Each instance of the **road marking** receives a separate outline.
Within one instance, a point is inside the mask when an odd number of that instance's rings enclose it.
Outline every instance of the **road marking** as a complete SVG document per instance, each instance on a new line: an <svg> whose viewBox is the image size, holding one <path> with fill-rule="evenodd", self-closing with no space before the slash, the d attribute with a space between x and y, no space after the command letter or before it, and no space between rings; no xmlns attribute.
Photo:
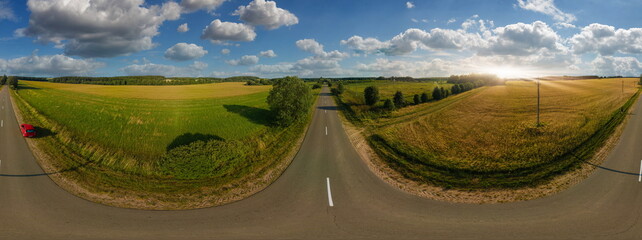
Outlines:
<svg viewBox="0 0 642 240"><path fill-rule="evenodd" d="M325 135L328 135L327 125L325 128ZM642 174L642 173L641 172L641 174Z"/></svg>
<svg viewBox="0 0 642 240"><path fill-rule="evenodd" d="M3 120L0 120L0 127L3 127Z"/></svg>
<svg viewBox="0 0 642 240"><path fill-rule="evenodd" d="M327 186L328 198L329 206L332 207L334 206L332 198L331 190L330 185L330 181L329 177L326 178L327 182Z"/></svg>
<svg viewBox="0 0 642 240"><path fill-rule="evenodd" d="M639 178L639 182L642 182L642 161L641 159L640 171Z"/></svg>
<svg viewBox="0 0 642 240"><path fill-rule="evenodd" d="M327 113L327 110L324 110L324 113Z"/></svg>

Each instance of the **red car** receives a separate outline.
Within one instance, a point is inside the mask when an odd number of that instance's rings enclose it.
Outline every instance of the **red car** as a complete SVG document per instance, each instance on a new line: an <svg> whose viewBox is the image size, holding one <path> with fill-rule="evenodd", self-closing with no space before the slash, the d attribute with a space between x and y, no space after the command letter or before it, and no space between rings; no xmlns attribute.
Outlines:
<svg viewBox="0 0 642 240"><path fill-rule="evenodd" d="M34 127L32 125L28 124L21 124L20 126L21 132L24 138L25 137L34 137L36 136L36 132Z"/></svg>

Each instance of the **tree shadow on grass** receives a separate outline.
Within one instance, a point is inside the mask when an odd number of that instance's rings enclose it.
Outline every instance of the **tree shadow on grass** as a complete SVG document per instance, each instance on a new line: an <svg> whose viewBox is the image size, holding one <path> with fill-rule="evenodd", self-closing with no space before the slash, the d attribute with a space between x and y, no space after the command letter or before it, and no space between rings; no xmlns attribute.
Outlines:
<svg viewBox="0 0 642 240"><path fill-rule="evenodd" d="M207 142L211 140L215 140L224 141L224 139L218 136L209 134L191 133L184 133L184 134L177 136L166 148L167 152L175 148L185 145L187 145L194 142L199 141Z"/></svg>
<svg viewBox="0 0 642 240"><path fill-rule="evenodd" d="M273 123L273 116L271 111L264 109L246 106L238 105L223 105L225 109L229 112L235 113L240 115L244 117L254 123L267 126L271 126Z"/></svg>
<svg viewBox="0 0 642 240"><path fill-rule="evenodd" d="M56 133L52 132L50 129L34 126L35 132L36 130L36 136L33 138L43 138L56 135Z"/></svg>

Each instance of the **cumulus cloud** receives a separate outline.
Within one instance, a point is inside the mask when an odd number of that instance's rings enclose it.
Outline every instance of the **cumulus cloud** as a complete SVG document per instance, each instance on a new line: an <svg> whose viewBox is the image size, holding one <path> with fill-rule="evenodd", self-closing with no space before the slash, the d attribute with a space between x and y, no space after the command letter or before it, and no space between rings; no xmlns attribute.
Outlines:
<svg viewBox="0 0 642 240"><path fill-rule="evenodd" d="M77 59L62 55L55 55L39 56L34 54L34 55L27 57L22 57L8 60L0 59L0 71L15 75L24 75L47 76L81 75L85 75L92 74L97 69L106 65L101 62L97 62L93 60L89 60Z"/></svg>
<svg viewBox="0 0 642 240"><path fill-rule="evenodd" d="M324 51L324 46L313 39L303 39L297 41L295 43L298 48L304 51L314 54L315 58L324 59L338 59L345 58L349 56L349 54L335 50L328 52Z"/></svg>
<svg viewBox="0 0 642 240"><path fill-rule="evenodd" d="M348 72L340 66L339 62L345 58L349 57L349 54L335 50L328 52L325 51L323 45L312 39L302 39L295 43L298 48L302 50L313 54L313 56L304 58L292 63L282 63L271 65L257 65L250 68L251 71L257 72L263 74L268 74L272 76L276 74L288 75L292 74L306 76L336 76Z"/></svg>
<svg viewBox="0 0 642 240"><path fill-rule="evenodd" d="M626 54L638 54L642 53L642 28L619 29L615 30L616 27L594 23L586 27L582 28L581 32L571 37L570 42L575 53L580 54L591 52L596 52L602 55L612 55L618 52Z"/></svg>
<svg viewBox="0 0 642 240"><path fill-rule="evenodd" d="M182 33L189 31L188 24L186 23L182 24L177 28L178 33L179 32L184 32Z"/></svg>
<svg viewBox="0 0 642 240"><path fill-rule="evenodd" d="M252 41L256 38L256 34L252 26L246 25L242 23L227 22L223 22L218 19L216 19L209 24L203 31L200 39L207 39L211 40L214 44L221 44L227 41Z"/></svg>
<svg viewBox="0 0 642 240"><path fill-rule="evenodd" d="M111 57L128 54L153 48L155 44L151 41L153 37L159 34L158 29L165 20L175 20L179 18L181 8L176 2L166 2L162 6L156 5L146 6L143 0L121 1L100 0L90 1L43 0L29 0L26 5L31 12L28 28L17 30L23 36L35 37L38 42L45 43L52 42L64 49L65 54L86 57Z"/></svg>
<svg viewBox="0 0 642 240"><path fill-rule="evenodd" d="M364 53L367 54L381 53L382 52L389 47L390 43L382 42L375 38L364 38L360 36L355 35L346 40L341 40L340 43L347 46L352 49L356 52L360 54Z"/></svg>
<svg viewBox="0 0 642 240"><path fill-rule="evenodd" d="M444 61L440 59L436 59L429 61L395 61L378 57L373 63L367 64L360 63L355 66L356 70L364 74L382 76L416 76L414 77L423 76L448 76L452 71L453 66L456 66L450 62Z"/></svg>
<svg viewBox="0 0 642 240"><path fill-rule="evenodd" d="M266 51L261 51L259 55L262 57L273 58L277 56L273 50L268 50Z"/></svg>
<svg viewBox="0 0 642 240"><path fill-rule="evenodd" d="M204 48L195 44L182 43L178 43L165 51L164 57L171 60L178 61L184 61L196 59L202 57L208 53L208 51L203 49Z"/></svg>
<svg viewBox="0 0 642 240"><path fill-rule="evenodd" d="M259 57L255 55L245 55L238 59L234 60L230 60L226 61L227 64L235 66L245 66L254 65L258 63L259 61Z"/></svg>
<svg viewBox="0 0 642 240"><path fill-rule="evenodd" d="M406 7L409 9L416 7L415 6L413 2L406 2Z"/></svg>
<svg viewBox="0 0 642 240"><path fill-rule="evenodd" d="M121 69L121 71L128 75L160 75L169 77L188 76L201 76L201 71L207 68L207 64L197 61L192 64L188 66L184 67L180 67L171 65L167 65L150 63L139 64L135 64L127 66Z"/></svg>
<svg viewBox="0 0 642 240"><path fill-rule="evenodd" d="M272 1L258 0L254 0L246 6L241 6L232 14L240 16L240 19L253 26L263 26L269 30L276 29L282 26L289 26L298 24L298 19L295 15L284 9L277 7L276 2Z"/></svg>
<svg viewBox="0 0 642 240"><path fill-rule="evenodd" d="M189 12L193 12L202 9L207 9L208 11L212 11L218 7L224 2L227 0L184 0L182 1L181 1L180 5L183 9L183 11L189 13Z"/></svg>
<svg viewBox="0 0 642 240"><path fill-rule="evenodd" d="M10 20L16 20L16 17L13 11L10 7L8 2L6 1L0 1L0 20L5 20L3 19Z"/></svg>
<svg viewBox="0 0 642 240"><path fill-rule="evenodd" d="M231 50L229 49L221 49L220 53L223 55L227 55L230 54Z"/></svg>
<svg viewBox="0 0 642 240"><path fill-rule="evenodd" d="M555 21L570 23L576 20L576 17L572 14L566 13L557 8L554 3L554 0L517 0L519 7L523 9L541 13L551 16Z"/></svg>
<svg viewBox="0 0 642 240"><path fill-rule="evenodd" d="M512 55L523 56L537 53L541 50L546 49L549 51L562 51L564 48L560 42L560 36L544 22L536 21L531 24L519 23L508 25L504 27L499 27L493 30L494 35L486 39L485 46L480 47L479 54L484 55Z"/></svg>
<svg viewBox="0 0 642 240"><path fill-rule="evenodd" d="M591 63L595 72L601 75L609 75L632 76L638 76L642 70L642 64L637 58L631 57L623 57L601 56L597 56Z"/></svg>

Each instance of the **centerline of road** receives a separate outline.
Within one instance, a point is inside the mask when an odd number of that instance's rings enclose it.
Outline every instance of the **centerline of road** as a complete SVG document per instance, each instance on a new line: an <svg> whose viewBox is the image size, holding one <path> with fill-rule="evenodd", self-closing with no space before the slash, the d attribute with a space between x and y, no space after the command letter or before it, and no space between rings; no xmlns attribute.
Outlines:
<svg viewBox="0 0 642 240"><path fill-rule="evenodd" d="M330 181L329 177L326 178L327 185L328 201L329 206L331 207L335 206L334 205L331 192Z"/></svg>

